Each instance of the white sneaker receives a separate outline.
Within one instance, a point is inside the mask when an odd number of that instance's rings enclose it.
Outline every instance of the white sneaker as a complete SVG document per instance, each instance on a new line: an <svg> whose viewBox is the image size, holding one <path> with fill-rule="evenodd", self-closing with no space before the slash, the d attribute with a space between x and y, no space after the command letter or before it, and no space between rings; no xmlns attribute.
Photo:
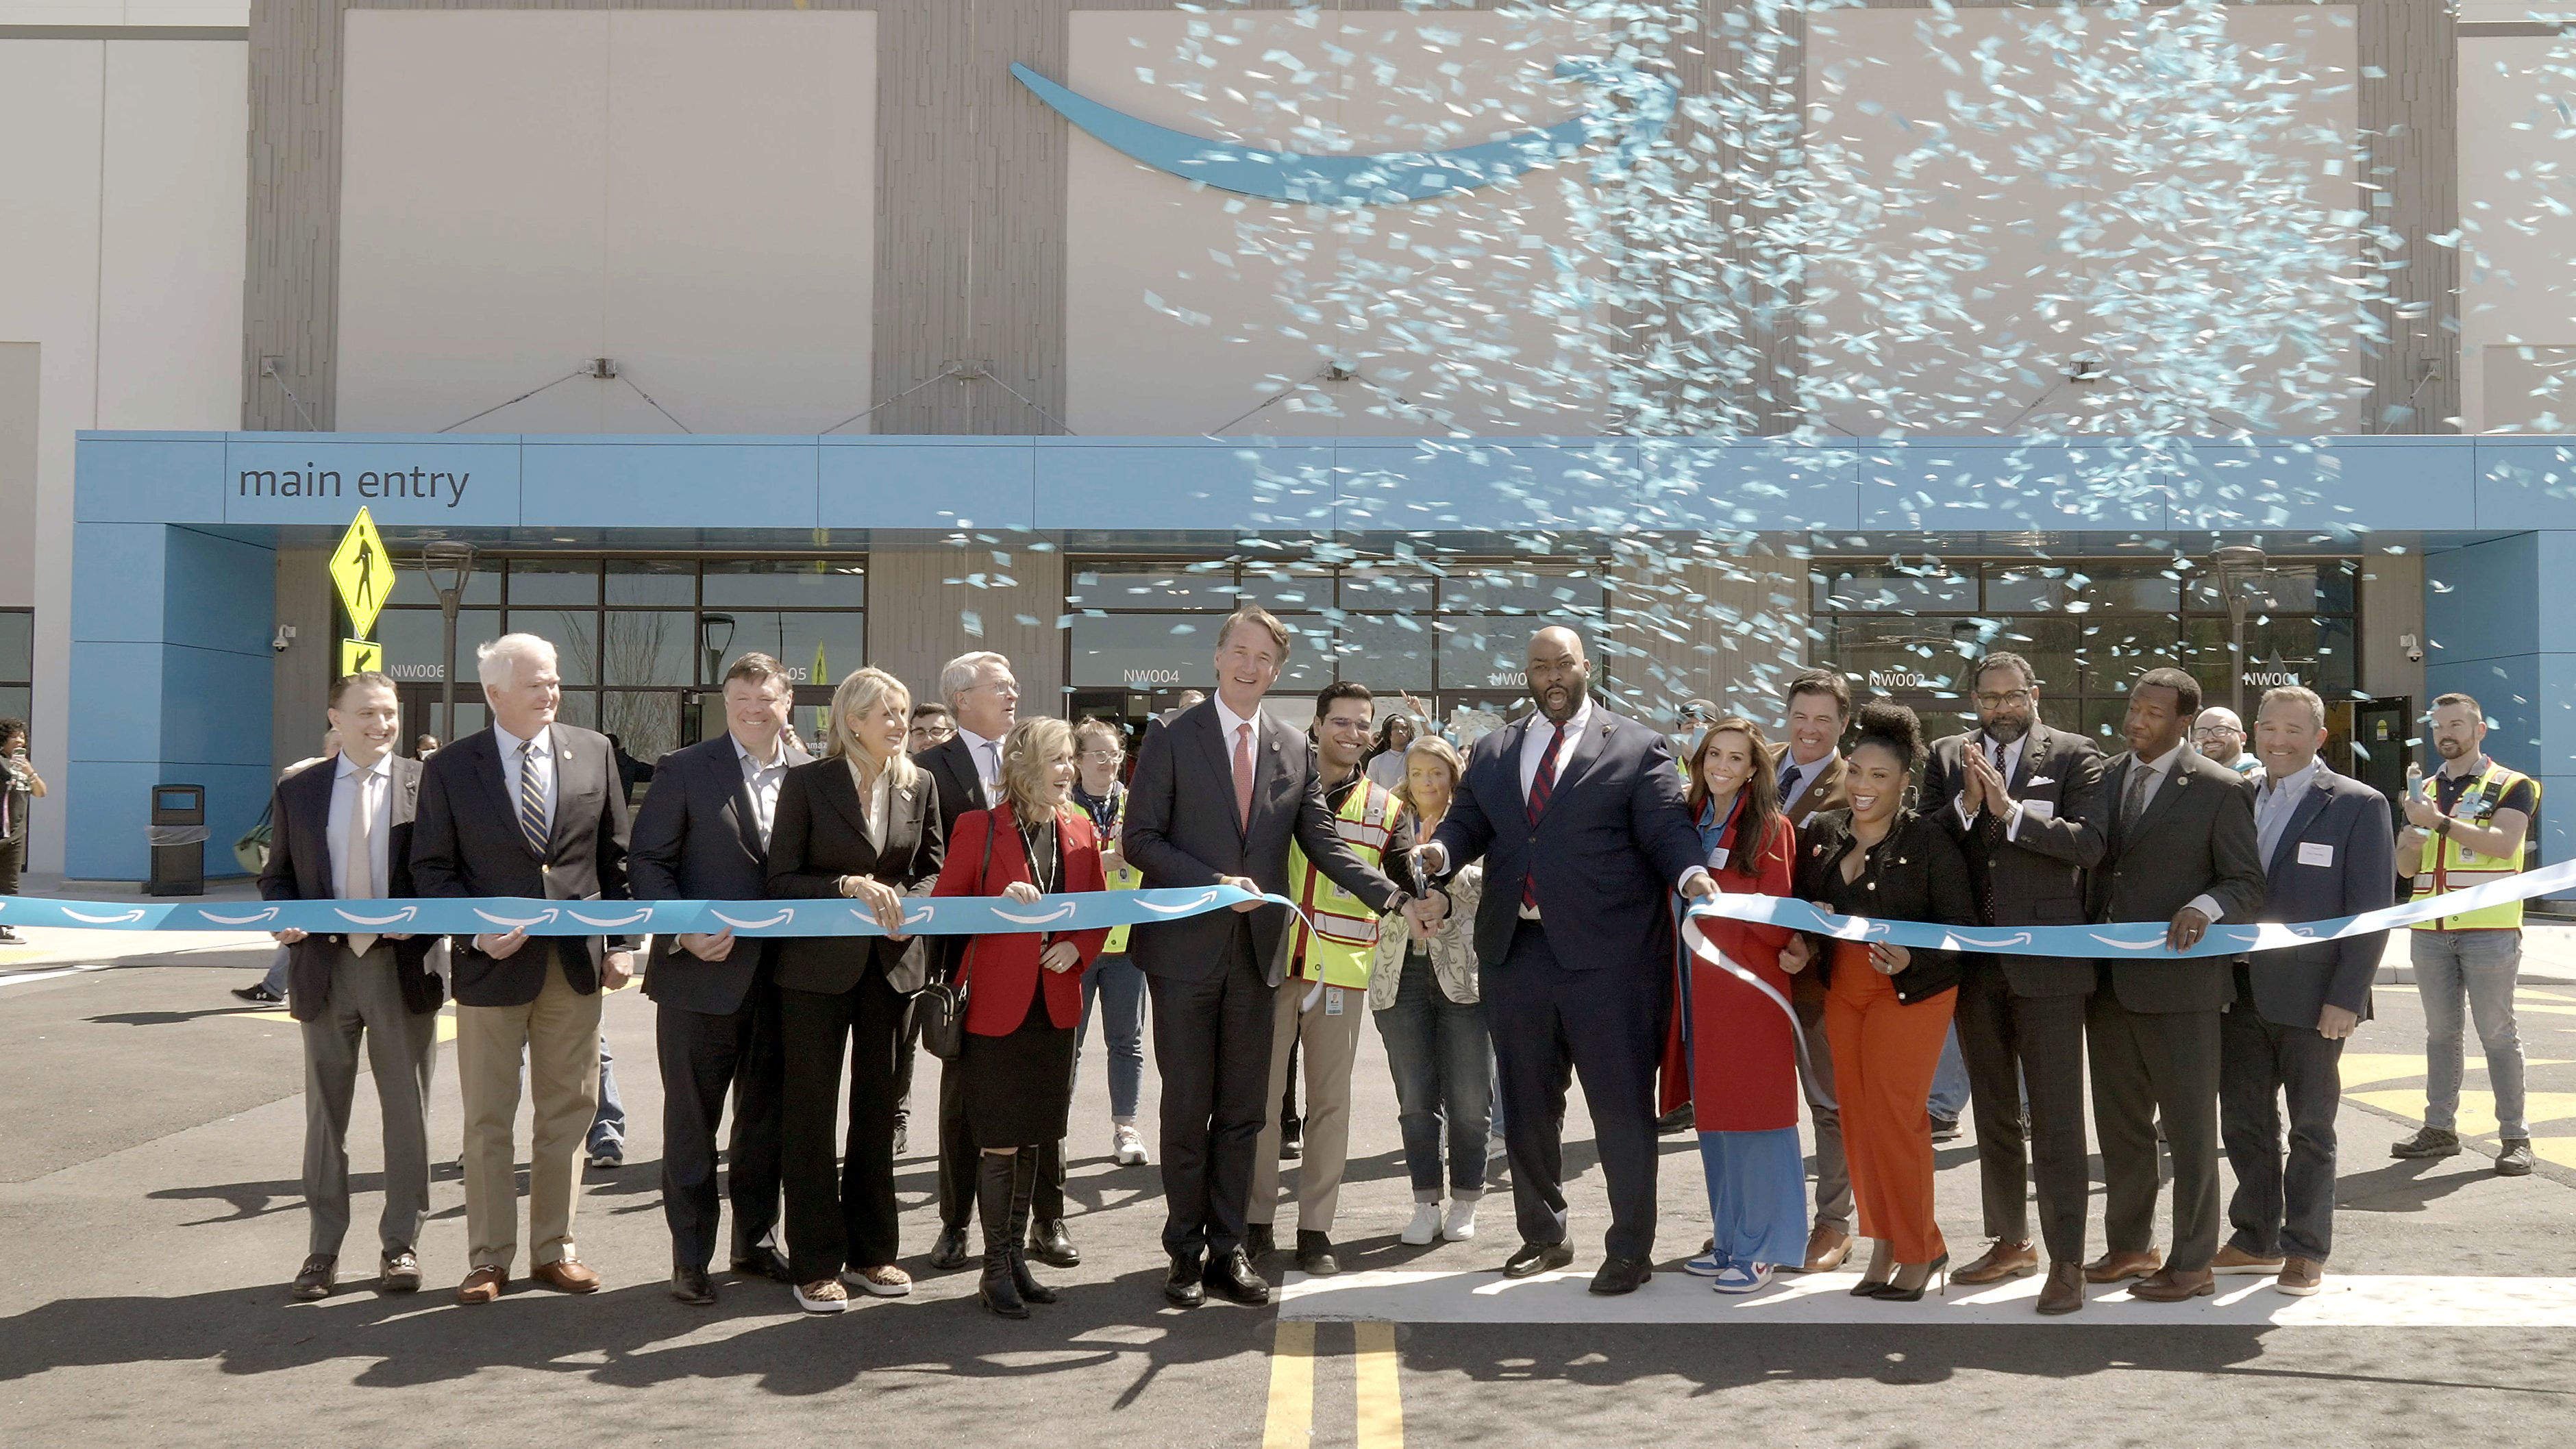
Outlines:
<svg viewBox="0 0 2576 1449"><path fill-rule="evenodd" d="M1136 1166L1147 1165L1150 1159L1137 1130L1132 1124L1113 1124L1113 1158L1118 1166Z"/></svg>
<svg viewBox="0 0 2576 1449"><path fill-rule="evenodd" d="M1441 1225L1441 1236L1450 1241L1465 1241L1475 1237L1478 1200L1452 1200Z"/></svg>
<svg viewBox="0 0 2576 1449"><path fill-rule="evenodd" d="M1717 1293L1738 1295L1753 1293L1770 1283L1774 1272L1773 1264L1730 1263L1713 1278L1712 1287Z"/></svg>
<svg viewBox="0 0 2576 1449"><path fill-rule="evenodd" d="M1439 1236L1442 1225L1441 1205L1437 1202L1417 1202L1411 1219L1399 1235L1400 1242L1408 1246L1423 1246L1431 1244Z"/></svg>
<svg viewBox="0 0 2576 1449"><path fill-rule="evenodd" d="M1712 1250L1686 1260L1683 1266L1685 1273L1695 1276L1714 1278L1724 1275L1731 1265L1731 1261L1719 1255Z"/></svg>

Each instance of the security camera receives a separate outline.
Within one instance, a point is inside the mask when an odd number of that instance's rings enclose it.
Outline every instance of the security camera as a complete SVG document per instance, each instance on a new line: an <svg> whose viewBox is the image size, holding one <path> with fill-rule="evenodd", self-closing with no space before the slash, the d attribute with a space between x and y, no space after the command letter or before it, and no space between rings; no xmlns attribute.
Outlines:
<svg viewBox="0 0 2576 1449"><path fill-rule="evenodd" d="M2420 644L2417 636L2412 634L2402 634L2398 642L2404 651L2407 661L2411 663L2422 663L2425 657L2425 653Z"/></svg>
<svg viewBox="0 0 2576 1449"><path fill-rule="evenodd" d="M279 625L271 641L271 647L273 651L281 654L287 651L297 636L297 628L292 625Z"/></svg>

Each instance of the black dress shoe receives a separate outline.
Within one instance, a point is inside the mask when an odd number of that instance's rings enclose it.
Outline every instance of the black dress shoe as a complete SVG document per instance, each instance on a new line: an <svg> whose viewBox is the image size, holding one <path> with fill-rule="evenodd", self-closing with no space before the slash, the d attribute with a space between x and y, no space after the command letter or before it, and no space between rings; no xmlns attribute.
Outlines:
<svg viewBox="0 0 2576 1449"><path fill-rule="evenodd" d="M934 1269L949 1271L967 1267L970 1261L967 1251L967 1235L964 1226L943 1226L929 1256L929 1265Z"/></svg>
<svg viewBox="0 0 2576 1449"><path fill-rule="evenodd" d="M283 1003L285 998L267 988L264 984L255 983L251 986L232 989L231 994L244 1002L256 1005L273 1005Z"/></svg>
<svg viewBox="0 0 2576 1449"><path fill-rule="evenodd" d="M1296 1241L1295 1263L1301 1272L1314 1277L1331 1276L1339 1272L1339 1266L1329 1234L1321 1231L1298 1230Z"/></svg>
<svg viewBox="0 0 2576 1449"><path fill-rule="evenodd" d="M1955 1141L1963 1134L1959 1118L1933 1115L1929 1119L1931 1141L1937 1144Z"/></svg>
<svg viewBox="0 0 2576 1449"><path fill-rule="evenodd" d="M1265 1223L1247 1224L1242 1243L1242 1251L1255 1262L1275 1249L1274 1225Z"/></svg>
<svg viewBox="0 0 2576 1449"><path fill-rule="evenodd" d="M763 1245L745 1253L737 1253L730 1261L730 1271L736 1275L762 1277L781 1283L792 1284L796 1281L788 1261L773 1248Z"/></svg>
<svg viewBox="0 0 2576 1449"><path fill-rule="evenodd" d="M1171 1258L1163 1293L1168 1302L1183 1308L1197 1308L1204 1302L1203 1269L1199 1256L1195 1254L1175 1254Z"/></svg>
<svg viewBox="0 0 2576 1449"><path fill-rule="evenodd" d="M1248 1257L1240 1248L1210 1263L1202 1279L1203 1287L1217 1296L1243 1306L1264 1306L1271 1300L1271 1286L1254 1269Z"/></svg>
<svg viewBox="0 0 2576 1449"><path fill-rule="evenodd" d="M681 1303L693 1306L710 1306L716 1302L716 1293L706 1269L690 1266L675 1266L669 1290L672 1298Z"/></svg>
<svg viewBox="0 0 2576 1449"><path fill-rule="evenodd" d="M1643 1258L1623 1258L1614 1256L1606 1259L1598 1270L1589 1288L1590 1293L1607 1296L1623 1295L1635 1291L1652 1277L1652 1264Z"/></svg>
<svg viewBox="0 0 2576 1449"><path fill-rule="evenodd" d="M1574 1256L1569 1245L1562 1242L1546 1244L1527 1242L1507 1260L1502 1270L1503 1277L1516 1279L1525 1278L1570 1266Z"/></svg>
<svg viewBox="0 0 2576 1449"><path fill-rule="evenodd" d="M1079 1266L1082 1256L1070 1239L1066 1222L1061 1218L1033 1223L1025 1249L1029 1256L1054 1267L1069 1268Z"/></svg>

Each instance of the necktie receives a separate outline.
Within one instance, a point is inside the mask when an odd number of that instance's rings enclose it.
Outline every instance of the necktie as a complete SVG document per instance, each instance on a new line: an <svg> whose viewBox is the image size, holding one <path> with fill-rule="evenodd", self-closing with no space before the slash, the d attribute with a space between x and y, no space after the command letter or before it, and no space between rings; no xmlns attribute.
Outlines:
<svg viewBox="0 0 2576 1449"><path fill-rule="evenodd" d="M1239 827L1248 831L1250 810L1253 796L1254 766L1251 745L1251 725L1247 722L1236 726L1237 737L1232 759L1232 770Z"/></svg>
<svg viewBox="0 0 2576 1449"><path fill-rule="evenodd" d="M1534 833L1550 799L1557 774L1556 760L1564 737L1565 726L1561 723L1556 725L1533 780L1528 797L1527 820ZM1525 873L1521 904L1534 909L1538 907L1534 887L1534 871Z"/></svg>
<svg viewBox="0 0 2576 1449"><path fill-rule="evenodd" d="M2147 790L2154 776L2150 769L2133 758L2129 767L2129 775L2122 811L2122 832L2124 839L2133 833L2147 801Z"/></svg>
<svg viewBox="0 0 2576 1449"><path fill-rule="evenodd" d="M542 861L547 856L549 835L542 784L537 771L537 741L531 740L522 744L519 777L518 817L523 836L531 851Z"/></svg>
<svg viewBox="0 0 2576 1449"><path fill-rule="evenodd" d="M1978 846L1988 861L1993 861L2005 840L2004 832L2008 809L1999 811L1990 807L1982 811L1977 822ZM1972 872L1977 880L1982 924L1996 924L1996 901L1992 865ZM2003 767L2003 751L2000 745L1989 742L1990 761L2001 774Z"/></svg>
<svg viewBox="0 0 2576 1449"><path fill-rule="evenodd" d="M351 791L345 849L343 899L375 899L378 894L372 871L373 806L370 784L373 772L361 770L350 776ZM364 956L379 939L376 934L352 933L346 937L347 948L353 955Z"/></svg>
<svg viewBox="0 0 2576 1449"><path fill-rule="evenodd" d="M997 803L998 787L1001 777L1001 766L999 754L999 741L985 741L980 748L983 756L980 762L981 777L980 782L988 806Z"/></svg>
<svg viewBox="0 0 2576 1449"><path fill-rule="evenodd" d="M1801 773L1801 767L1793 761L1784 765L1779 774L1778 782L1780 799L1784 806L1794 799L1796 789Z"/></svg>

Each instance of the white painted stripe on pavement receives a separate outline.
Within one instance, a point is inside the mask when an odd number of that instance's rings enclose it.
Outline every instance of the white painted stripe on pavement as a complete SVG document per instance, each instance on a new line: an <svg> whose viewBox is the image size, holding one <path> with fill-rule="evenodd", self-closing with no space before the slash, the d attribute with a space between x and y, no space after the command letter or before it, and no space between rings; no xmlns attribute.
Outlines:
<svg viewBox="0 0 2576 1449"><path fill-rule="evenodd" d="M51 969L34 970L0 975L0 988L62 977L68 975L109 969L112 963L74 965Z"/></svg>
<svg viewBox="0 0 2576 1449"><path fill-rule="evenodd" d="M2337 1274L2328 1269L2319 1295L2300 1299L2275 1292L2269 1276L2220 1277L2217 1295L2170 1305L2136 1301L2123 1286L2088 1287L2088 1307L2062 1319L2036 1316L2037 1277L1898 1304L1851 1297L1855 1272L1781 1278L1760 1293L1742 1297L1716 1294L1701 1279L1665 1270L1634 1294L1603 1298L1588 1293L1589 1271L1566 1271L1513 1282L1492 1272L1364 1271L1315 1280L1292 1272L1282 1290L1280 1316L1291 1320L1378 1321L1417 1324L1789 1324L1812 1325L1999 1324L2003 1325L2576 1328L2576 1278Z"/></svg>

